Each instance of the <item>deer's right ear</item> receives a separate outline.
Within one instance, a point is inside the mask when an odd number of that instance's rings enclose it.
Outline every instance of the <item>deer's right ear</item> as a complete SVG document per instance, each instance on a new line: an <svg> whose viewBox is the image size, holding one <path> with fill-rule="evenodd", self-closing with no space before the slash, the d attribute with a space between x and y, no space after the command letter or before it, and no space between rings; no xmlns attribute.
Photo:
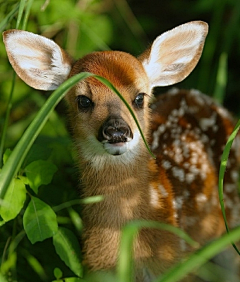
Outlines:
<svg viewBox="0 0 240 282"><path fill-rule="evenodd" d="M29 32L18 30L8 30L3 33L3 37L8 57L11 64L18 75L24 82L34 88L42 90L53 90L66 80L72 67L73 61L70 56L53 41L44 37Z"/></svg>

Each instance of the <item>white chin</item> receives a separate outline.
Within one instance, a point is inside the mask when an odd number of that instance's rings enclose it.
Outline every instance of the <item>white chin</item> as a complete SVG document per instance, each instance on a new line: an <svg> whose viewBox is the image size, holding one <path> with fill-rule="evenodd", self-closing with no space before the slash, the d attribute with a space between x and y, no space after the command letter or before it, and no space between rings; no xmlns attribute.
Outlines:
<svg viewBox="0 0 240 282"><path fill-rule="evenodd" d="M112 155L121 155L128 151L129 147L128 144L129 142L114 143L110 143L107 142L103 143L103 146L106 152Z"/></svg>

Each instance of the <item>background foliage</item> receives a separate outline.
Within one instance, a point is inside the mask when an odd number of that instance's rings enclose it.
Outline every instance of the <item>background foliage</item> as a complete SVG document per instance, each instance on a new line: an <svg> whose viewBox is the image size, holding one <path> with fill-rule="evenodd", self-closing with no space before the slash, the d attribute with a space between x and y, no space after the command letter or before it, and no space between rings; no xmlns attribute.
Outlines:
<svg viewBox="0 0 240 282"><path fill-rule="evenodd" d="M225 105L238 116L240 116L239 74L240 64L240 1L236 0L160 0L151 0L147 1L137 0L30 0L25 3L31 7L28 20L24 11L23 17L26 21L21 21L18 29L24 29L51 38L70 53L73 57L78 58L92 51L112 49L126 51L137 56L161 33L182 23L193 20L203 20L209 23L210 29L202 58L194 72L184 81L176 86L184 88L196 88L214 97ZM0 281L5 281L1 274L4 273L9 281L52 281L57 278L60 282L63 277L71 277L79 275L79 269L74 272L75 266L66 265L66 258L59 257L54 248L60 241L61 235L67 234L71 230L78 238L81 234L82 228L80 215L81 212L78 199L78 182L72 146L69 134L66 129L67 117L65 106L62 101L53 112L27 156L18 175L23 184L16 183L28 191L23 208L18 216L12 220L0 220L0 257L1 268ZM17 77L10 105L9 98L12 86L13 72L8 62L4 45L0 39L0 138L1 142L0 153L0 163L7 160L10 152L7 148L13 149L27 127L46 100L50 93L45 93L29 88ZM36 238L37 243L32 245L23 229L23 225L31 214L31 204L37 195L37 205L41 208L47 208L44 204L53 207L60 230L55 237L40 241ZM8 1L0 0L0 31L16 27L20 1L12 0ZM42 165L51 175L43 175L39 182L34 175L34 171L41 171ZM5 137L3 133L7 110L11 109ZM156 94L163 93L168 88L156 88ZM5 160L1 160L3 152L6 152L4 156ZM62 205L69 202L76 204Z"/></svg>

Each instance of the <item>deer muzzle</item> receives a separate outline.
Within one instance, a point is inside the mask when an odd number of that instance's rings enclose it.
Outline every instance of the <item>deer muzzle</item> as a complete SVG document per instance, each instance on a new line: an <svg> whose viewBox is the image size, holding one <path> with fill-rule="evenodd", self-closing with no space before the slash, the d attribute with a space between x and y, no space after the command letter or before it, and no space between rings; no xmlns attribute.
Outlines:
<svg viewBox="0 0 240 282"><path fill-rule="evenodd" d="M128 148L128 147L127 143L131 141L133 138L133 134L128 124L120 117L110 116L103 124L99 131L98 140L103 143L103 145L105 149L109 154L116 155L120 155L126 152Z"/></svg>

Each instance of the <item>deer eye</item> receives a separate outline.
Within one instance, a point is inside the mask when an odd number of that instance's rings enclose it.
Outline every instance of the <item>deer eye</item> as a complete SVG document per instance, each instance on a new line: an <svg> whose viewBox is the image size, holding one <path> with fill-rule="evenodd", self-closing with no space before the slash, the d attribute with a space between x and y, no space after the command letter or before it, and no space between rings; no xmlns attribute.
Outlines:
<svg viewBox="0 0 240 282"><path fill-rule="evenodd" d="M139 93L134 100L134 102L133 102L136 107L139 108L143 108L144 102L144 98L145 94L143 93Z"/></svg>
<svg viewBox="0 0 240 282"><path fill-rule="evenodd" d="M94 104L91 99L86 96L82 95L80 95L77 97L77 101L79 110L86 112L86 111L90 110L93 106Z"/></svg>

